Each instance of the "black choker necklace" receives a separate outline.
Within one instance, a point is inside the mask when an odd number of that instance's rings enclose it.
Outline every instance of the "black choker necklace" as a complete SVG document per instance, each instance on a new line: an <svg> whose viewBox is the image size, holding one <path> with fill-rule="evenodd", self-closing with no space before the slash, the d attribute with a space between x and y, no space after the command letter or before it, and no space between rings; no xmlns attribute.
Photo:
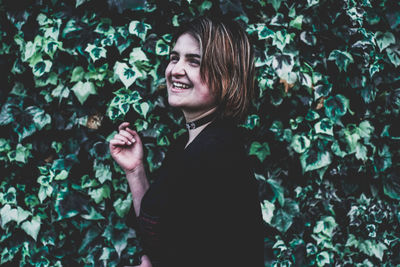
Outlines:
<svg viewBox="0 0 400 267"><path fill-rule="evenodd" d="M216 112L214 112L204 117L194 121L186 123L186 127L188 130L192 130L207 123L212 121L216 116Z"/></svg>

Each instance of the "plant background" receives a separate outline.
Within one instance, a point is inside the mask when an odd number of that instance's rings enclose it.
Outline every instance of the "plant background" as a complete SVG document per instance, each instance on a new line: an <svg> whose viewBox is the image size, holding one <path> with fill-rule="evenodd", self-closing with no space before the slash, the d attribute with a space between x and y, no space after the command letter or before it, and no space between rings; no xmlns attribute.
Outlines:
<svg viewBox="0 0 400 267"><path fill-rule="evenodd" d="M265 222L265 266L400 266L400 162L400 129L394 126L399 123L400 99L400 3L394 0L305 0L293 1L271 0L226 0L214 1L180 0L161 1L149 0L82 0L70 1L48 0L0 0L0 234L0 265L5 266L118 266L138 263L139 241L128 187L121 169L113 162L108 152L108 143L119 123L126 120L134 124L143 137L149 176L158 168L169 145L183 131L182 114L167 106L164 73L168 55L168 44L174 28L198 15L229 16L241 22L249 34L256 52L257 79L258 91L249 116L241 125L247 139L246 145L260 186L259 194Z"/></svg>

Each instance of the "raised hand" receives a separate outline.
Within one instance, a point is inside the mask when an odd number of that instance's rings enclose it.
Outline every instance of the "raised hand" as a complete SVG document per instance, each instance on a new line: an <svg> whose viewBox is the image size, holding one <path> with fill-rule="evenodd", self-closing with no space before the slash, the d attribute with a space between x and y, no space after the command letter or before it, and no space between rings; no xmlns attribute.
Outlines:
<svg viewBox="0 0 400 267"><path fill-rule="evenodd" d="M135 171L139 166L143 164L143 146L140 138L136 131L129 128L129 122L124 122L118 126L119 132L110 140L109 145L111 155L114 159L126 173L130 173Z"/></svg>

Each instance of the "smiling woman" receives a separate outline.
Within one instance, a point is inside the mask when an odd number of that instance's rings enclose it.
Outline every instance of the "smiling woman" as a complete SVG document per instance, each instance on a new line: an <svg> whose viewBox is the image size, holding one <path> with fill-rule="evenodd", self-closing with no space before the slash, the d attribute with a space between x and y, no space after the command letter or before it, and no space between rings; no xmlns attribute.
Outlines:
<svg viewBox="0 0 400 267"><path fill-rule="evenodd" d="M245 113L253 91L254 71L253 53L245 31L237 23L200 17L179 29L174 39L169 62L165 72L168 94L168 101L170 105L181 109L186 120L188 131L172 145L166 156L153 184L149 186L143 166L143 147L139 136L126 122L119 125L119 132L110 142L111 155L124 170L132 193L135 211L138 215L144 253L140 267L194 267L199 266L232 267L236 266L257 267L263 266L263 234L261 214L256 181L250 168L243 144L243 140L236 123Z"/></svg>

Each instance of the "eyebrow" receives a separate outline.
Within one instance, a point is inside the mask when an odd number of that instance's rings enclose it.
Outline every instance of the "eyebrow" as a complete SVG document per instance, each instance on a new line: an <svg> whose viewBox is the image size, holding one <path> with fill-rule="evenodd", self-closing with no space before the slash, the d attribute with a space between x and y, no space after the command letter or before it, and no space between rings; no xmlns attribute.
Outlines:
<svg viewBox="0 0 400 267"><path fill-rule="evenodd" d="M193 53L189 53L184 55L186 56L184 57L191 58L199 58L200 60L201 56L198 54ZM178 55L179 57L179 53L176 51L171 51L170 56L173 55Z"/></svg>

